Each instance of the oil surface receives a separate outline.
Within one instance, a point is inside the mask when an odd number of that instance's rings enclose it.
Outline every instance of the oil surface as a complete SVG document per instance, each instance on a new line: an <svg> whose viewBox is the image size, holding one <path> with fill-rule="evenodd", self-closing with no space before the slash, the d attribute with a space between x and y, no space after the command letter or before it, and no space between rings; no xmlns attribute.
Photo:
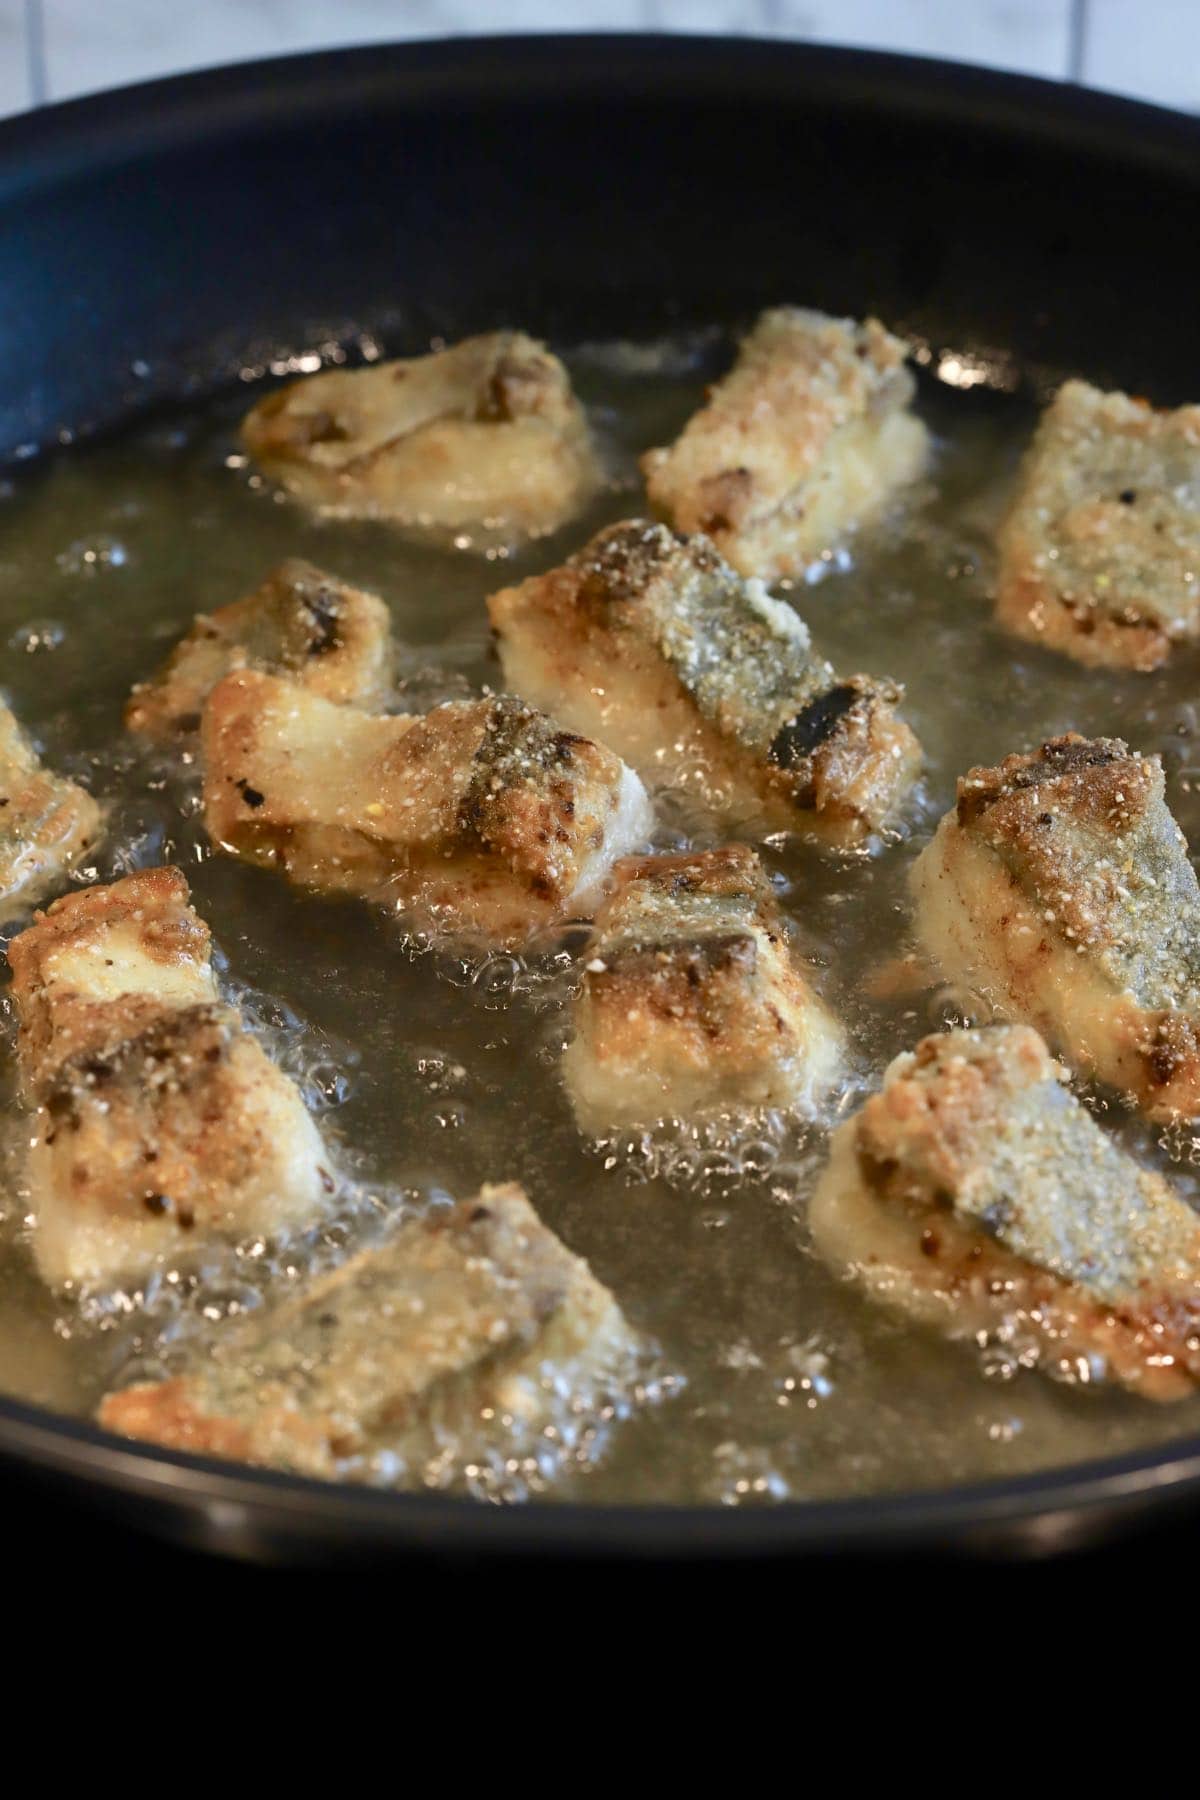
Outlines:
<svg viewBox="0 0 1200 1800"><path fill-rule="evenodd" d="M409 543L382 526L311 520L252 473L238 450L235 426L255 395L251 385L188 414L28 467L0 497L0 685L55 767L80 775L114 805L112 834L83 880L170 858L181 863L227 962L226 979L321 1112L352 1176L342 1217L284 1253L259 1245L213 1259L197 1279L166 1270L142 1293L78 1307L45 1293L31 1273L20 1178L21 1121L5 1088L10 1128L0 1236L0 1389L84 1414L115 1379L176 1366L241 1308L433 1192L470 1193L483 1179L520 1179L546 1221L592 1265L656 1349L627 1408L480 1468L449 1445L427 1463L381 1461L377 1479L451 1483L495 1495L725 1501L854 1494L991 1477L1150 1444L1200 1429L1200 1400L1162 1410L1116 1392L1081 1389L944 1342L880 1311L821 1267L806 1236L805 1203L824 1156L825 1130L766 1120L734 1141L682 1128L659 1139L594 1146L579 1139L558 1080L571 961L563 947L469 963L419 949L393 920L362 905L305 898L271 875L210 854L196 814L194 770L140 757L121 734L121 704L195 615L248 592L285 555L302 555L386 597L403 647L399 703L408 711L497 682L483 602L491 588L557 563L603 522L644 512L635 455L672 437L729 351L718 334L681 343L585 346L565 355L609 457L614 479L585 519L508 559ZM856 1077L837 1110L851 1109L894 1054L962 1009L964 997L940 993L872 1000L870 977L907 946L906 869L951 801L958 773L1066 729L1121 736L1166 760L1169 801L1192 842L1200 843L1200 721L1192 656L1151 677L1088 672L1001 635L990 622L991 534L1035 414L1029 393L997 391L967 360L943 356L918 401L938 443L930 478L886 526L791 590L817 644L841 671L895 676L908 687L904 711L927 751L927 773L898 839L850 862L775 839L763 850L818 986L849 1025ZM1132 1149L1194 1196L1199 1140L1155 1132L1092 1095Z"/></svg>

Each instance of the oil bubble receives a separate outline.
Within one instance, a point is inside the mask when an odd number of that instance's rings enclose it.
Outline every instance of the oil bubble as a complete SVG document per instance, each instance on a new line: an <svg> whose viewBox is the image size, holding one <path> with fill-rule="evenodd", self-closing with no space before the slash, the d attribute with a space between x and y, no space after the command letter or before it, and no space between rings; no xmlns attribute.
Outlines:
<svg viewBox="0 0 1200 1800"><path fill-rule="evenodd" d="M29 655L39 655L56 650L66 641L67 633L65 626L58 621L46 619L29 621L15 630L8 639L10 649Z"/></svg>
<svg viewBox="0 0 1200 1800"><path fill-rule="evenodd" d="M118 539L106 534L99 534L93 537L76 540L56 556L56 564L63 573L72 576L93 577L122 567L128 562L128 550Z"/></svg>

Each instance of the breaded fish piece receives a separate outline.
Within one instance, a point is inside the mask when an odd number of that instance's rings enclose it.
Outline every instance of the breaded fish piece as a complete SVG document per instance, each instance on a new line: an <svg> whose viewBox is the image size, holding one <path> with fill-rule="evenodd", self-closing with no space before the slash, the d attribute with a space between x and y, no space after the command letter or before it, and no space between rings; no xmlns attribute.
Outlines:
<svg viewBox="0 0 1200 1800"><path fill-rule="evenodd" d="M958 800L913 868L917 933L925 949L948 977L987 992L1000 1014L1034 1024L1070 1065L1130 1094L1149 1116L1160 1119L1200 1114L1200 891L1184 838L1165 803L1160 759L1133 754L1122 741L1068 735L1048 741L1037 753L1007 757L996 769L976 768L958 783Z"/></svg>
<svg viewBox="0 0 1200 1800"><path fill-rule="evenodd" d="M884 509L900 487L921 473L928 456L928 431L909 409L916 385L904 362L910 347L872 318L862 323L792 306L766 310L742 345L733 370L714 387L673 445L648 452L641 461L651 504L682 533L704 532L737 570L769 581L798 572Z"/></svg>
<svg viewBox="0 0 1200 1800"><path fill-rule="evenodd" d="M540 1220L519 1185L485 1186L475 1199L444 1205L404 1224L381 1246L366 1250L224 1337L209 1360L187 1375L112 1393L100 1406L99 1421L113 1431L180 1449L333 1477L343 1462L382 1439L439 1423L479 1433L481 1412L535 1421L547 1411L551 1391L578 1393L616 1369L633 1342L614 1298Z"/></svg>
<svg viewBox="0 0 1200 1800"><path fill-rule="evenodd" d="M864 1285L873 1297L963 1340L996 1333L1002 1341L1029 1343L1083 1380L1109 1376L1147 1399L1183 1399L1200 1383L1200 1220L1159 1175L1142 1169L1108 1137L1069 1091L1038 1033L1022 1025L932 1035L891 1064L881 1091L835 1133L830 1160L809 1210L817 1250Z"/></svg>
<svg viewBox="0 0 1200 1800"><path fill-rule="evenodd" d="M31 1098L49 1085L65 1062L103 1052L111 1043L135 1039L144 1028L177 1011L217 1001L218 991L211 962L211 936L207 925L190 906L186 880L174 867L138 871L113 883L84 888L54 903L9 944L8 954L19 1015L18 1061L26 1097Z"/></svg>
<svg viewBox="0 0 1200 1800"><path fill-rule="evenodd" d="M654 822L642 785L616 756L510 697L448 703L423 716L379 716L335 706L284 680L247 671L229 675L212 693L203 719L205 821L214 843L231 854L276 868L300 885L387 902L412 913L441 933L516 943L562 916L585 913L595 902L616 857L646 841Z"/></svg>
<svg viewBox="0 0 1200 1800"><path fill-rule="evenodd" d="M18 1057L25 1098L36 1114L29 1159L36 1265L48 1284L102 1285L142 1273L156 1260L214 1236L270 1233L309 1220L334 1186L326 1151L298 1092L217 994L208 928L189 905L188 884L177 870L159 867L81 891L56 902L8 946L19 1024Z"/></svg>
<svg viewBox="0 0 1200 1800"><path fill-rule="evenodd" d="M921 754L917 739L895 711L901 689L861 674L842 679L812 648L807 628L792 607L769 596L760 582L739 577L705 537L681 538L664 525L632 521L605 528L563 566L492 595L488 603L506 684L569 725L611 746L653 785L684 787L704 812L729 827L791 830L838 847L858 844L885 822L915 778Z"/></svg>
<svg viewBox="0 0 1200 1800"><path fill-rule="evenodd" d="M250 667L288 676L330 701L371 707L384 705L392 688L393 656L390 615L386 604L374 594L360 591L300 558L287 559L251 594L208 615L201 613L154 677L136 685L124 712L128 729L158 740L198 730L205 699L220 679L234 668Z"/></svg>
<svg viewBox="0 0 1200 1800"><path fill-rule="evenodd" d="M80 786L45 769L12 712L0 704L0 923L5 923L29 909L64 878L102 836L104 816L98 803Z"/></svg>
<svg viewBox="0 0 1200 1800"><path fill-rule="evenodd" d="M1023 465L1017 492L1001 534L996 613L1001 624L1022 637L1051 646L1086 665L1153 670L1166 660L1174 643L1200 637L1200 404L1162 411L1120 392L1105 393L1080 380L1066 382L1043 415Z"/></svg>
<svg viewBox="0 0 1200 1800"><path fill-rule="evenodd" d="M562 363L541 344L519 332L501 331L472 338L424 357L319 373L271 393L252 410L242 426L245 445L266 471L306 506L338 516L383 518L408 526L452 531L481 526L509 539L541 535L565 524L600 481L584 414Z"/></svg>
<svg viewBox="0 0 1200 1800"><path fill-rule="evenodd" d="M563 1075L579 1122L587 1132L761 1106L808 1109L837 1081L845 1048L840 1028L804 978L789 951L773 889L755 853L742 845L685 855L627 858L616 866L614 889L598 912L574 1012L574 1036L563 1057Z"/></svg>

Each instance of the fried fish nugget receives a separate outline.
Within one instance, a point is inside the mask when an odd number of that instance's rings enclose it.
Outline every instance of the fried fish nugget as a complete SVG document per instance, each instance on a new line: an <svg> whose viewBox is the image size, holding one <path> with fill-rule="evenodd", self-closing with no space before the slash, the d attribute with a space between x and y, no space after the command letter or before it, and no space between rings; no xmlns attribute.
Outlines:
<svg viewBox="0 0 1200 1800"><path fill-rule="evenodd" d="M995 768L975 768L958 783L958 800L912 869L917 933L927 953L948 977L984 991L1001 1015L1035 1025L1071 1066L1125 1091L1154 1119L1200 1114L1200 891L1183 836L1165 803L1160 760L1131 753L1122 741L1069 735L1047 741L1037 753L1010 756Z"/></svg>
<svg viewBox="0 0 1200 1800"><path fill-rule="evenodd" d="M915 383L904 363L909 346L873 319L861 323L791 306L764 311L742 346L733 370L715 388L672 446L647 453L642 464L652 505L683 533L704 532L741 573L769 580L796 574L856 528L870 521L926 466L929 433L910 409Z"/></svg>
<svg viewBox="0 0 1200 1800"><path fill-rule="evenodd" d="M996 1331L1030 1340L1043 1358L1091 1381L1107 1376L1150 1400L1185 1399L1200 1381L1200 1220L1159 1175L1142 1169L1112 1141L1069 1091L1038 1033L1022 1025L932 1035L892 1064L878 1093L834 1135L830 1161L809 1210L817 1250L881 1302L966 1342Z"/></svg>
<svg viewBox="0 0 1200 1800"><path fill-rule="evenodd" d="M1174 645L1200 637L1200 405L1158 411L1144 401L1074 380L1065 383L1043 416L1023 464L1018 490L1001 533L996 617L1018 636L1050 646L1086 665L1151 670L1165 663Z"/></svg>
<svg viewBox="0 0 1200 1800"><path fill-rule="evenodd" d="M576 1398L617 1371L634 1343L613 1296L540 1220L519 1185L504 1184L404 1223L385 1244L362 1251L297 1294L256 1314L189 1375L114 1392L100 1406L99 1422L121 1434L195 1452L273 1465L313 1475L336 1476L346 1459L440 1417L453 1419L458 1436L478 1432L481 1413L510 1414L535 1423L565 1386Z"/></svg>
<svg viewBox="0 0 1200 1800"><path fill-rule="evenodd" d="M334 1189L328 1155L296 1088L217 994L208 929L189 904L187 882L175 869L159 867L60 899L11 942L8 952L20 1022L18 1056L25 1098L36 1111L28 1163L37 1268L49 1284L103 1285L142 1274L156 1261L214 1238L276 1232L308 1221Z"/></svg>
<svg viewBox="0 0 1200 1800"><path fill-rule="evenodd" d="M562 363L541 344L518 332L502 331L471 338L425 357L379 363L357 370L333 369L303 379L265 397L243 422L243 441L262 467L308 508L340 516L378 518L411 528L452 533L484 528L489 538L514 541L544 534L569 521L600 480L585 417Z"/></svg>
<svg viewBox="0 0 1200 1800"><path fill-rule="evenodd" d="M155 676L135 687L125 710L125 724L132 731L159 741L198 730L207 694L233 669L247 667L287 676L330 701L370 707L384 705L392 688L393 656L390 615L385 602L298 558L286 560L251 594L208 615L199 615Z"/></svg>
<svg viewBox="0 0 1200 1800"><path fill-rule="evenodd" d="M766 1106L810 1111L835 1083L843 1066L844 1044L841 1029L807 982L790 953L775 895L754 851L736 846L688 855L632 858L617 865L615 889L600 909L589 945L574 1020L574 1037L564 1056L563 1075L579 1122L587 1131Z"/></svg>
<svg viewBox="0 0 1200 1800"><path fill-rule="evenodd" d="M813 649L807 627L793 608L737 574L704 537L681 538L664 525L633 521L606 528L563 566L492 595L488 604L506 682L534 704L549 707L567 724L611 746L651 784L688 793L695 811L741 833L786 829L839 848L859 845L893 816L916 776L922 754L914 734L896 711L901 689L866 675L841 676Z"/></svg>
<svg viewBox="0 0 1200 1800"><path fill-rule="evenodd" d="M203 727L205 820L212 839L228 852L277 869L299 885L388 903L410 913L437 934L517 943L558 919L587 912L600 894L616 857L646 841L653 819L641 782L616 756L510 697L448 703L423 716L379 716L335 706L284 680L247 671L228 676L210 696Z"/></svg>

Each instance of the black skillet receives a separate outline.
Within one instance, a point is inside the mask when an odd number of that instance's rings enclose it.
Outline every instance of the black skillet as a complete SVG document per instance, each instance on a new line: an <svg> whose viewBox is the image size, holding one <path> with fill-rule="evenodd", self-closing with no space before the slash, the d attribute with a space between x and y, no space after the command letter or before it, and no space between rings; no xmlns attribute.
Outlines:
<svg viewBox="0 0 1200 1800"><path fill-rule="evenodd" d="M939 63L737 40L572 37L376 48L244 66L104 95L0 123L0 460L30 454L69 433L104 431L146 408L225 383L272 348L300 348L354 324L375 326L393 354L506 321L563 341L743 317L764 303L789 297L839 313L872 311L933 343L1009 353L1024 369L1069 369L1164 400L1200 394L1200 336L1194 325L1200 263L1200 122L1104 96ZM414 1551L680 1556L919 1546L1043 1551L1092 1539L1200 1494L1200 1439L1133 1456L956 1490L755 1510L479 1506L440 1498L355 1491L129 1446L75 1421L0 1400L0 1447L9 1489L50 1485L132 1525L250 1555L326 1560Z"/></svg>

